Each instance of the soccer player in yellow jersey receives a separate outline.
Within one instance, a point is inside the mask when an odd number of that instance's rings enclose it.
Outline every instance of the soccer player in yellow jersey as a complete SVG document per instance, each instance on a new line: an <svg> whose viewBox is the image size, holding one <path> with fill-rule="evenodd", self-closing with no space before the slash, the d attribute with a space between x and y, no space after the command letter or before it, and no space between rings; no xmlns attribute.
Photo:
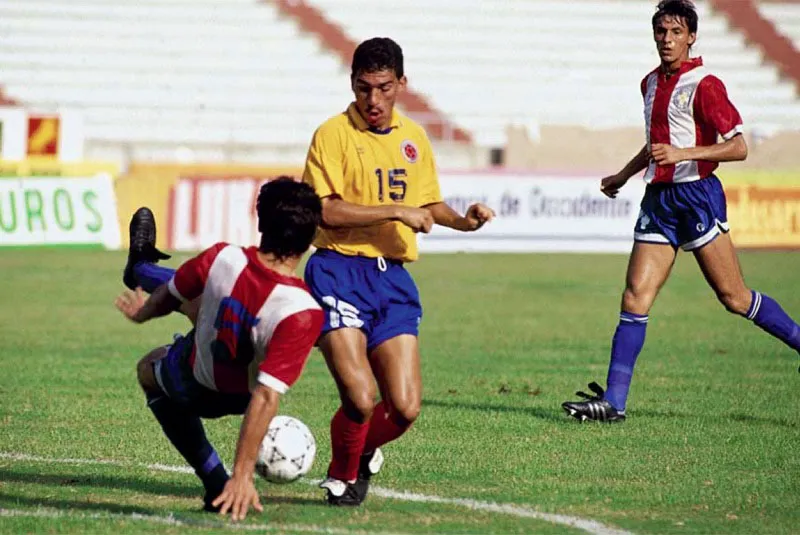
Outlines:
<svg viewBox="0 0 800 535"><path fill-rule="evenodd" d="M312 293L325 310L325 323L318 343L337 385L342 405L331 420L332 459L323 486L327 491L327 502L333 505L359 505L366 497L369 478L380 470L384 458L379 447L399 437L410 427L420 412L422 390L418 333L422 312L418 291L404 264L418 259L416 232L429 232L434 223L463 231L474 231L493 218L494 212L483 204L472 205L462 217L442 201L432 148L423 128L394 109L396 98L406 87L401 48L389 38L374 38L361 43L354 52L350 82L356 99L345 111L322 124L315 133L307 157L303 180L314 187L323 202L323 223L314 245L318 248L306 264L305 279ZM376 404L378 390L382 400Z"/></svg>

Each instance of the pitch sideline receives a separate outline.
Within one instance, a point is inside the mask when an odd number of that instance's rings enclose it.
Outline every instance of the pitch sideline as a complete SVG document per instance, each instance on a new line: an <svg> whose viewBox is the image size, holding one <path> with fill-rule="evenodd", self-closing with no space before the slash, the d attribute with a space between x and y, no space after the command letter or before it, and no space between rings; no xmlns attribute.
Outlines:
<svg viewBox="0 0 800 535"><path fill-rule="evenodd" d="M399 491L376 486L370 488L371 494L383 498L410 502L453 505L477 511L487 512L540 520L581 530L594 535L635 535L631 532L609 526L593 520L565 515L540 512L528 506L490 502L461 498L452 498ZM159 471L193 474L191 467L121 461L108 459L51 458L19 453L0 452L0 458L15 461L36 462L56 464L132 466ZM163 520L172 518L173 521L184 522L170 517L151 517ZM303 479L306 483L314 485L319 482ZM332 533L329 531L319 531L319 533ZM16 511L17 517L21 511Z"/></svg>

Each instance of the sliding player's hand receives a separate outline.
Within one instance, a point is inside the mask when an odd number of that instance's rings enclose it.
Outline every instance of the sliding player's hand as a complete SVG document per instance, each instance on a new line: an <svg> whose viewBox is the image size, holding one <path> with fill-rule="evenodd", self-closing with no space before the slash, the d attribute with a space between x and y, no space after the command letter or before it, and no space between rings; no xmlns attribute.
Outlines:
<svg viewBox="0 0 800 535"><path fill-rule="evenodd" d="M222 493L212 502L212 506L220 508L219 514L224 515L231 512L231 520L236 521L245 519L251 505L259 512L263 512L263 508L259 500L259 496L254 484L252 477L238 477L234 474L226 483Z"/></svg>
<svg viewBox="0 0 800 535"><path fill-rule="evenodd" d="M137 287L135 291L127 290L115 299L115 305L129 320L137 322L136 315L143 306L147 300L147 296L143 291L141 287Z"/></svg>
<svg viewBox="0 0 800 535"><path fill-rule="evenodd" d="M609 198L616 198L619 191L626 183L627 179L619 175L612 175L606 177L601 180L601 192Z"/></svg>
<svg viewBox="0 0 800 535"><path fill-rule="evenodd" d="M431 211L426 208L408 207L403 207L399 220L404 224L416 232L429 233L433 227L434 219Z"/></svg>
<svg viewBox="0 0 800 535"><path fill-rule="evenodd" d="M668 144L652 144L650 152L653 160L660 166L672 165L678 163L683 160L680 149L674 147Z"/></svg>
<svg viewBox="0 0 800 535"><path fill-rule="evenodd" d="M470 230L476 230L482 227L486 223L492 220L496 215L494 211L483 203L477 203L470 206L465 214L465 218L470 226Z"/></svg>

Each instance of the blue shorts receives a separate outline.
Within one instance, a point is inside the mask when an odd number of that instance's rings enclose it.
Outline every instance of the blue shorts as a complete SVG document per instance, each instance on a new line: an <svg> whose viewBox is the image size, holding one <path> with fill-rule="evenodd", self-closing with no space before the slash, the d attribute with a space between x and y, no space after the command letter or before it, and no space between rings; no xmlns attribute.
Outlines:
<svg viewBox="0 0 800 535"><path fill-rule="evenodd" d="M322 330L323 334L339 328L360 328L367 337L368 352L372 350L385 341L403 334L418 335L422 312L418 290L411 276L401 262L386 259L344 255L327 249L319 249L309 258L305 270L305 280L313 295L325 312L325 323Z"/></svg>
<svg viewBox="0 0 800 535"><path fill-rule="evenodd" d="M713 241L718 235L729 231L727 219L726 198L720 181L716 176L712 175L707 178L691 182L671 184L649 184L646 188L641 204L641 210L635 227L634 236L635 241L640 242L670 244L674 248L681 248L687 251L695 250Z"/></svg>
<svg viewBox="0 0 800 535"><path fill-rule="evenodd" d="M216 418L228 415L239 415L244 414L250 400L250 394L236 394L224 393L209 389L195 379L190 360L194 343L194 330L184 336L177 337L172 345L167 346L168 351L165 357L153 363L153 369L156 380L162 391L171 399L190 412L202 418Z"/></svg>

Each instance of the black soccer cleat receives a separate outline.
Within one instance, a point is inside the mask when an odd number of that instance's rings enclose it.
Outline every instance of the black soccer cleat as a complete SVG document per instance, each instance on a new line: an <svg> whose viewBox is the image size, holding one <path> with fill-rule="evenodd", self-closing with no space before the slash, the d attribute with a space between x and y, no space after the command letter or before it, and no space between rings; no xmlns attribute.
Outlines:
<svg viewBox="0 0 800 535"><path fill-rule="evenodd" d="M230 478L223 465L219 464L212 471L201 478L205 489L203 500L203 511L214 513L219 513L222 506L215 506L211 504L221 495L224 490L226 485Z"/></svg>
<svg viewBox="0 0 800 535"><path fill-rule="evenodd" d="M219 513L221 509L221 506L213 506L212 503L216 497L210 499L206 496L203 501L204 505L202 510L206 512L215 513Z"/></svg>
<svg viewBox="0 0 800 535"><path fill-rule="evenodd" d="M360 458L358 476L359 479L364 479L369 480L374 475L380 472L381 469L384 462L384 457L381 448L377 448L372 452L363 454Z"/></svg>
<svg viewBox="0 0 800 535"><path fill-rule="evenodd" d="M626 420L625 411L620 411L614 408L604 397L605 391L595 381L588 385L590 389L595 395L593 396L581 391L575 394L587 401L569 401L562 403L562 408L571 416L582 422L588 420L607 422L620 422Z"/></svg>
<svg viewBox="0 0 800 535"><path fill-rule="evenodd" d="M354 507L361 505L366 496L365 488L363 494L358 482L350 483L335 479L329 477L319 485L326 490L326 500L329 505L334 506Z"/></svg>
<svg viewBox="0 0 800 535"><path fill-rule="evenodd" d="M384 457L380 448L376 448L372 453L361 454L359 465L358 476L355 485L360 495L362 495L362 500L365 499L368 492L369 483L372 476L379 473L384 462Z"/></svg>
<svg viewBox="0 0 800 535"><path fill-rule="evenodd" d="M156 263L160 260L170 259L170 256L160 251L155 247L156 239L156 223L152 211L146 207L141 207L133 214L129 226L129 236L130 240L128 259L123 274L123 284L133 290L138 285L134 272L134 266L139 262L149 262Z"/></svg>
<svg viewBox="0 0 800 535"><path fill-rule="evenodd" d="M208 512L215 513L219 513L222 507L212 505L213 501L221 494L224 487L212 490L208 488L204 494L203 501L203 511Z"/></svg>

